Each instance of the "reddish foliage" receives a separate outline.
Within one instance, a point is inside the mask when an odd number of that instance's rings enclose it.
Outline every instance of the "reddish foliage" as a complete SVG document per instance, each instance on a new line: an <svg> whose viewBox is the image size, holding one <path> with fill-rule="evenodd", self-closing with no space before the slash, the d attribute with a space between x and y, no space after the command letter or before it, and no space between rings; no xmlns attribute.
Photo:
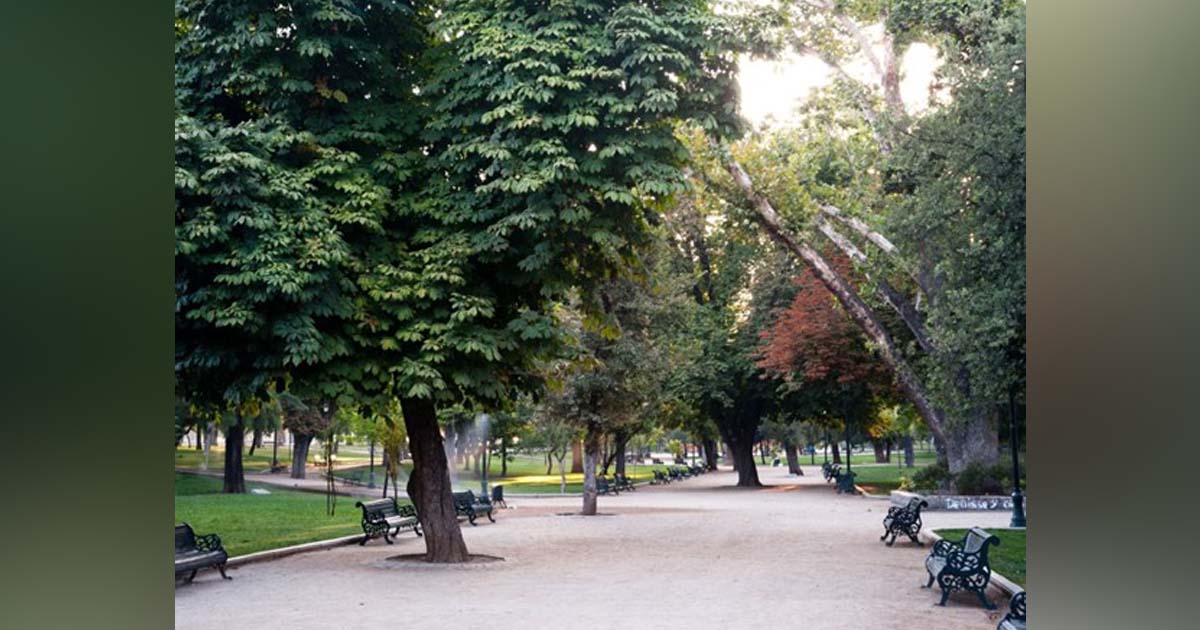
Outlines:
<svg viewBox="0 0 1200 630"><path fill-rule="evenodd" d="M841 384L856 382L880 383L888 380L886 371L865 345L865 338L824 285L806 268L796 280L800 290L789 307L782 312L772 327L764 332L758 365L765 370L784 376L794 376L810 382L828 380ZM841 276L848 279L854 276L848 260L843 257L830 257L830 262Z"/></svg>

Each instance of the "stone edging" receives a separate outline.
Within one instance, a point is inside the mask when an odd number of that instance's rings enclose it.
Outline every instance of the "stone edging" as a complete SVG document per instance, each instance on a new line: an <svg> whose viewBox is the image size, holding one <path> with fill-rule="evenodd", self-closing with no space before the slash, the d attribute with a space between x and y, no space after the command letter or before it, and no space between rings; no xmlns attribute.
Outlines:
<svg viewBox="0 0 1200 630"><path fill-rule="evenodd" d="M232 557L227 560L227 566L233 567L260 561L272 560L296 554L312 551L322 550L359 542L363 539L363 535L359 534L278 548Z"/></svg>
<svg viewBox="0 0 1200 630"><path fill-rule="evenodd" d="M990 583L995 585L1003 592L1010 597L1026 589L999 573L992 571L990 578ZM937 541L942 540L941 536L931 531L921 530L918 535L918 538L927 544L934 545Z"/></svg>
<svg viewBox="0 0 1200 630"><path fill-rule="evenodd" d="M1011 511L1013 507L1013 501L1011 496L942 495L935 494L921 495L908 491L894 490L889 494L893 504L899 506L906 505L911 498L919 496L927 501L928 505L927 510L945 510L949 511L966 510L978 510Z"/></svg>

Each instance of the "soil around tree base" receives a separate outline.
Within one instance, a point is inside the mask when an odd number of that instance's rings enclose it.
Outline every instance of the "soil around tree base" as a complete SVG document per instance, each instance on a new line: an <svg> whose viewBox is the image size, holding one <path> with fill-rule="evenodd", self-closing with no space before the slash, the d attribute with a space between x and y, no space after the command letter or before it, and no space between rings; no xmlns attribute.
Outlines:
<svg viewBox="0 0 1200 630"><path fill-rule="evenodd" d="M421 553L417 554L402 554L389 557L385 560L406 563L415 563L428 566L442 566L451 567L455 566L484 564L496 562L502 562L506 559L502 557L483 554L469 554L469 558L467 562L463 563L431 563L426 560L426 554Z"/></svg>

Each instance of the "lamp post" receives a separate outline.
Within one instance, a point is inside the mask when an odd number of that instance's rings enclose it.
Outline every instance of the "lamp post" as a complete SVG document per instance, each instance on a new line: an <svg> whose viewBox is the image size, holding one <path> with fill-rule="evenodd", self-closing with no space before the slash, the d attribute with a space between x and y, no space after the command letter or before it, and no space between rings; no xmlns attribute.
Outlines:
<svg viewBox="0 0 1200 630"><path fill-rule="evenodd" d="M1018 457L1018 440L1015 405L1015 394L1016 388L1015 383L1009 390L1010 441L1014 485L1012 494L1013 504L1013 510L1010 526L1016 528L1026 528L1026 518L1024 510L1024 496L1020 487L1020 473Z"/></svg>

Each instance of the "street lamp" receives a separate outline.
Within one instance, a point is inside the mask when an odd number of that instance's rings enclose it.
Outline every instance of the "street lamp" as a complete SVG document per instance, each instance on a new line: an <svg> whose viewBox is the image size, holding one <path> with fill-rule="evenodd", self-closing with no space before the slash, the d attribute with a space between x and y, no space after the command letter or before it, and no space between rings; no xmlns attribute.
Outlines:
<svg viewBox="0 0 1200 630"><path fill-rule="evenodd" d="M1014 528L1026 528L1026 518L1024 510L1024 496L1020 488L1020 473L1018 457L1018 440L1015 405L1016 384L1009 389L1010 442L1013 471L1013 481L1014 485L1012 494L1013 504L1012 520L1010 526Z"/></svg>

